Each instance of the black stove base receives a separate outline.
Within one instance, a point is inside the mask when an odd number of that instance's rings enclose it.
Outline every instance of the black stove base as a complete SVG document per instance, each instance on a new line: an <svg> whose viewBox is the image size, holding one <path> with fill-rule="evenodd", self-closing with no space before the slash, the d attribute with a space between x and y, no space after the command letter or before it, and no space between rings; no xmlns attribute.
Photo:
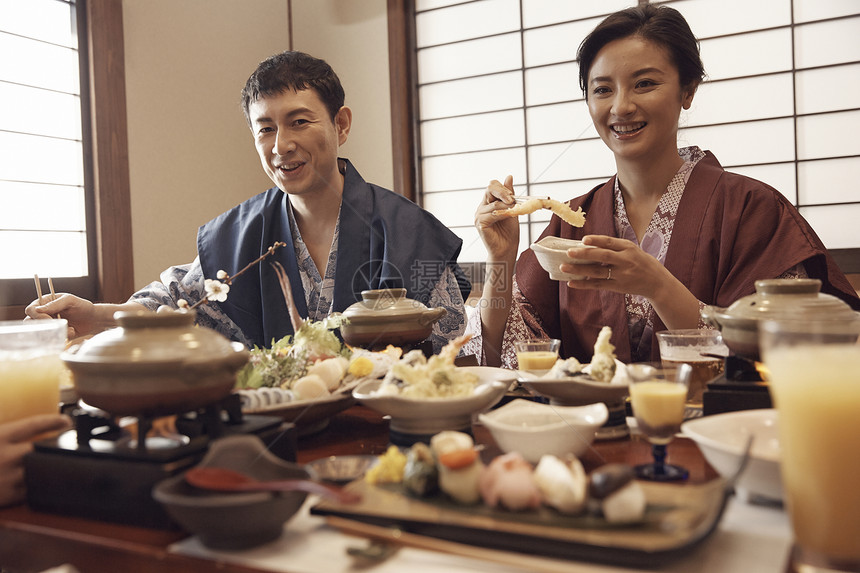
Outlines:
<svg viewBox="0 0 860 573"><path fill-rule="evenodd" d="M74 447L67 444L76 443L75 432L71 430L59 438L34 444L34 450L25 457L25 480L28 494L27 503L34 510L129 525L159 529L177 529L160 504L152 498L152 489L161 480L176 475L197 464L208 450L209 439L204 436L191 437L188 443L177 448L175 452L153 451L151 456L141 455L133 451L120 454L111 451L97 440L90 440L91 447ZM295 426L278 419L273 423L245 432L257 434L277 456L288 461L296 461L297 435ZM247 416L244 423L253 425L254 416ZM225 434L235 433L236 429L228 427Z"/></svg>

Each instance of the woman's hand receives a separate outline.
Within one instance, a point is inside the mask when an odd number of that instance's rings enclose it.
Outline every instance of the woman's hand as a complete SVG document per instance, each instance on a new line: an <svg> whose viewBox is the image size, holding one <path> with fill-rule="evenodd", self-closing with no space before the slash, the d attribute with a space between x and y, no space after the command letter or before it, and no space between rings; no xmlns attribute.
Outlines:
<svg viewBox="0 0 860 573"><path fill-rule="evenodd" d="M568 249L568 256L572 259L580 261L592 261L598 263L593 265L571 264L561 264L562 272L572 273L586 277L582 280L568 281L568 287L587 290L603 289L618 292L640 295L650 299L668 282L676 280L671 274L658 260L629 240L600 235L589 235L583 238L583 243L597 248L586 249Z"/></svg>
<svg viewBox="0 0 860 573"><path fill-rule="evenodd" d="M482 240L488 252L489 261L515 260L519 244L519 223L516 217L506 217L493 212L508 209L515 205L512 175L508 175L503 184L496 180L491 181L475 214L475 225Z"/></svg>
<svg viewBox="0 0 860 573"><path fill-rule="evenodd" d="M32 448L31 440L35 439L41 434L68 429L71 425L69 417L58 414L46 414L33 416L11 422L0 424L0 506L9 505L23 501L25 496L23 458Z"/></svg>
<svg viewBox="0 0 860 573"><path fill-rule="evenodd" d="M571 264L561 264L561 271L586 276L583 280L568 281L567 287L588 290L603 289L621 293L639 295L648 299L657 314L668 329L698 328L699 303L696 297L654 257L629 240L600 235L590 235L583 238L583 243L597 247L588 249L568 249L568 256L575 260L597 262L593 265Z"/></svg>

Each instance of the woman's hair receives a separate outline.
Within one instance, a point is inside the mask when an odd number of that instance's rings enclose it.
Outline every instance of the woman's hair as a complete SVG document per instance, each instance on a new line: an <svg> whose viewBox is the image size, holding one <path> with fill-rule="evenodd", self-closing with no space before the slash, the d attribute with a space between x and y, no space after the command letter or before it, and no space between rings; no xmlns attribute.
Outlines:
<svg viewBox="0 0 860 573"><path fill-rule="evenodd" d="M583 41L578 48L579 74L580 86L587 100L588 76L592 65L599 51L610 42L635 35L664 48L669 52L679 74L681 88L693 87L702 81L705 75L699 52L699 43L683 16L676 10L670 7L645 4L619 11L607 16Z"/></svg>
<svg viewBox="0 0 860 573"><path fill-rule="evenodd" d="M289 90L296 91L311 89L315 91L325 105L333 121L345 100L345 93L338 77L327 62L304 53L295 51L286 51L272 56L261 62L247 81L241 93L241 103L246 119L250 126L249 105L262 97L268 97L281 94Z"/></svg>

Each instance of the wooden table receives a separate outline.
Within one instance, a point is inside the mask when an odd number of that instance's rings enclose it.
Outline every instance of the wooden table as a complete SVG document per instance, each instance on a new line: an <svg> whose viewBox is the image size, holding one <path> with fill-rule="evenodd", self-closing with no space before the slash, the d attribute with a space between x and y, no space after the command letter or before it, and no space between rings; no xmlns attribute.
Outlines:
<svg viewBox="0 0 860 573"><path fill-rule="evenodd" d="M183 533L141 528L37 512L21 505L0 510L0 573L34 573L66 563L73 564L82 573L147 573L153 571L173 573L199 573L216 571L228 573L252 573L258 570L172 554L167 551L168 545L185 537ZM334 417L327 428L316 434L299 438L298 462L303 463L331 455L356 454L380 455L388 448L388 422L372 411L359 404ZM582 459L587 472L608 462L621 462L633 465L651 461L650 446L643 438L635 436L628 439L598 442ZM706 462L693 442L685 438L677 438L669 447L669 460L690 469L690 483L700 483L716 478L717 474ZM488 460L500 453L486 428L477 424L473 429L476 442L487 445L481 456Z"/></svg>

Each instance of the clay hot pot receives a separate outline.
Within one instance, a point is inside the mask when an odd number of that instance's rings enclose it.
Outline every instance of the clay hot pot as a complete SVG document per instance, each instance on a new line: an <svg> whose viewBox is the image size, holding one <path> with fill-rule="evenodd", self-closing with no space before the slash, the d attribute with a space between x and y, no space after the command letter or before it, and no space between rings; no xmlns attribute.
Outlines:
<svg viewBox="0 0 860 573"><path fill-rule="evenodd" d="M829 320L850 322L858 319L860 313L853 311L849 305L837 297L820 292L821 281L816 279L770 279L755 281L756 293L742 298L725 308L706 305L702 312L703 318L720 329L725 343L732 351L741 356L753 360L759 360L758 327L759 322L766 319L804 319Z"/></svg>
<svg viewBox="0 0 860 573"><path fill-rule="evenodd" d="M185 412L215 403L229 395L235 383L235 374L247 361L250 354L243 344L231 341L211 329L194 326L195 312L119 312L115 316L119 326L101 333L65 352L61 357L73 374L77 393L85 403L117 416L134 415L160 416Z"/></svg>
<svg viewBox="0 0 860 573"><path fill-rule="evenodd" d="M348 307L342 314L347 320L340 328L343 339L349 345L373 349L382 348L390 344L396 346L406 346L422 342L430 335L433 324L447 314L446 308L428 309L424 304L406 297L406 289L399 288L362 291L362 300Z"/></svg>

